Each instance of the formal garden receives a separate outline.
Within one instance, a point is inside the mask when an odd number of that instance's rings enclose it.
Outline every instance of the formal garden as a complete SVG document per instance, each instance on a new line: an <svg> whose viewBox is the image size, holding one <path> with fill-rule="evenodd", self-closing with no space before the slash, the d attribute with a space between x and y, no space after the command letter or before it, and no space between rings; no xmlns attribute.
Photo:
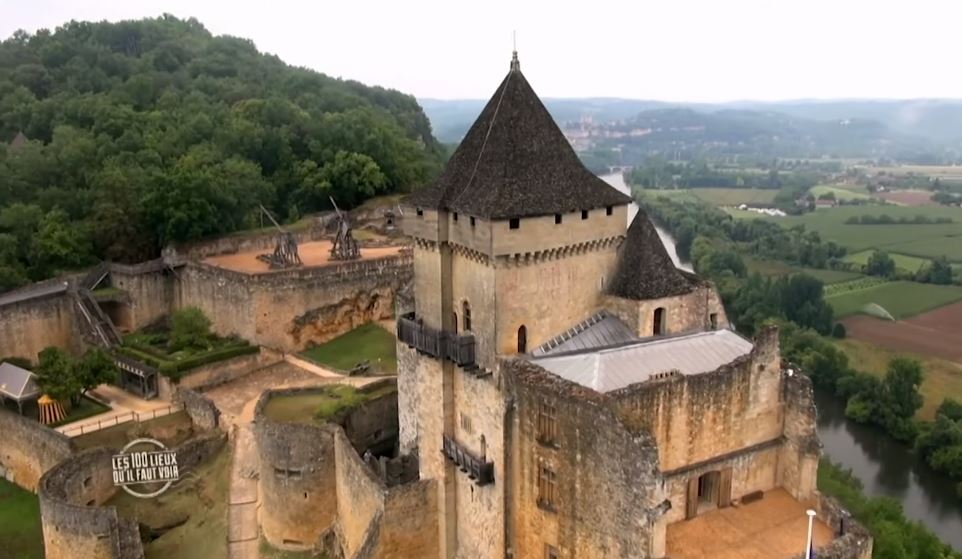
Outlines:
<svg viewBox="0 0 962 559"><path fill-rule="evenodd" d="M197 367L243 355L258 353L259 347L237 337L224 337L214 334L211 330L211 323L201 310L195 307L188 307L174 312L170 317L124 337L123 345L118 348L118 352L157 369L166 376L177 379L186 371Z"/></svg>

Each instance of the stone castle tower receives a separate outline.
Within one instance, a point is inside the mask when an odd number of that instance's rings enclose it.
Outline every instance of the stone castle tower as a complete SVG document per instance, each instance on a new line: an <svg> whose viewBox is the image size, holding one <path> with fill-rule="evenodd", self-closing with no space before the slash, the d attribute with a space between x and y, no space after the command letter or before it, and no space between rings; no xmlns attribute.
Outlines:
<svg viewBox="0 0 962 559"><path fill-rule="evenodd" d="M629 198L592 174L582 164L523 75L515 53L509 71L435 183L405 199L403 227L414 240L414 310L398 318L400 451L418 455L421 479L437 480L441 558L665 557L667 526L713 507L725 507L745 494L782 487L798 500L812 497L818 456L809 386L782 374L776 336L770 331L754 343L731 331L713 285L674 267L644 211L626 228ZM791 388L803 396L786 407L784 393Z"/></svg>

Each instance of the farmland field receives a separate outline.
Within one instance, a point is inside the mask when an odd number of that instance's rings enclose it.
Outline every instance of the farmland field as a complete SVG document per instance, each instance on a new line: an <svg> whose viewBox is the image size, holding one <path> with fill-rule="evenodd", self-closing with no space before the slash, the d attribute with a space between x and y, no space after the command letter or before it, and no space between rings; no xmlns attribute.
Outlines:
<svg viewBox="0 0 962 559"><path fill-rule="evenodd" d="M848 200L863 199L868 201L871 197L865 189L858 190L829 185L818 185L810 188L809 193L817 198L822 195L830 193L834 195L836 200Z"/></svg>
<svg viewBox="0 0 962 559"><path fill-rule="evenodd" d="M847 339L836 341L836 345L848 356L850 364L859 370L877 376L884 376L891 359L902 356L918 360L922 364L924 375L921 391L924 399L922 408L916 414L917 418L929 422L934 419L936 409L947 395L962 401L962 364L936 356L928 346L909 343L905 343L903 335L896 338L903 343L894 347L889 340L876 338L875 343L863 339L863 334L889 329L895 332L909 330L903 323L894 323L862 316L845 320L850 335ZM851 335L853 331L857 332L858 338Z"/></svg>
<svg viewBox="0 0 962 559"><path fill-rule="evenodd" d="M802 225L808 230L817 231L824 240L832 240L854 252L875 248L921 257L933 257L945 254L950 260L962 262L962 209L946 207L866 206L844 206L807 213L800 216L772 217L746 211L728 210L729 214L740 219L763 219L777 223L786 228ZM849 217L876 216L883 214L896 218L904 217L911 219L918 215L924 215L932 219L944 217L953 219L953 223L944 224L852 225L844 223Z"/></svg>
<svg viewBox="0 0 962 559"><path fill-rule="evenodd" d="M887 201L906 206L934 206L938 204L930 199L933 193L929 191L917 190L899 190L879 193L877 195Z"/></svg>
<svg viewBox="0 0 962 559"><path fill-rule="evenodd" d="M689 190L694 196L711 204L718 206L737 206L741 204L760 204L764 205L772 203L778 191L777 189L724 188L697 188Z"/></svg>
<svg viewBox="0 0 962 559"><path fill-rule="evenodd" d="M918 271L924 266L930 264L930 260L894 253L888 253L895 263L898 269L913 273ZM874 250L867 250L846 256L843 261L866 265Z"/></svg>
<svg viewBox="0 0 962 559"><path fill-rule="evenodd" d="M834 293L826 297L826 301L833 307L836 317L840 318L861 313L866 306L873 304L880 306L897 319L913 316L962 299L962 287L926 284L904 281L895 281L872 286L867 288Z"/></svg>
<svg viewBox="0 0 962 559"><path fill-rule="evenodd" d="M799 273L805 273L817 278L826 284L835 284L863 277L860 273L839 270L819 269L799 267L780 261L755 259L745 255L743 259L750 274L757 273L763 276L780 276Z"/></svg>

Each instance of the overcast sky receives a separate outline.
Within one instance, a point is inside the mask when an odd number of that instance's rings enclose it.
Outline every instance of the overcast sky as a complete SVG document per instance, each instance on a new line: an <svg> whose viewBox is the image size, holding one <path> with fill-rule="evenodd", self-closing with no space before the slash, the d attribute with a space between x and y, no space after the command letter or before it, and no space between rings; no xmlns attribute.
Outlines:
<svg viewBox="0 0 962 559"><path fill-rule="evenodd" d="M276 54L288 63L309 67L333 75L390 87L425 98L487 98L508 69L514 29L523 71L541 97L603 96L680 101L773 100L807 98L883 98L962 97L959 54L962 49L962 2L955 0L624 0L556 1L448 0L332 1L243 0L0 0L0 34L4 39L17 29L53 28L69 20L117 20L169 14L199 19L211 32L251 38L260 50Z"/></svg>

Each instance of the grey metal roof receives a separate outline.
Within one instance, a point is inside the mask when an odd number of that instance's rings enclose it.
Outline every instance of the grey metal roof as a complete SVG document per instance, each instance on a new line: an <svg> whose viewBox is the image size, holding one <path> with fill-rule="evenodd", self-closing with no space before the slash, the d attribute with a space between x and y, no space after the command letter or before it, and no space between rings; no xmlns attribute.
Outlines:
<svg viewBox="0 0 962 559"><path fill-rule="evenodd" d="M28 398L39 396L40 392L40 388L35 381L35 375L29 371L7 362L0 363L0 391L3 395L19 401Z"/></svg>
<svg viewBox="0 0 962 559"><path fill-rule="evenodd" d="M690 375L710 372L750 352L753 347L752 343L730 330L724 329L664 338L650 338L635 344L594 351L532 358L532 362L565 379L593 389L599 392L608 392L651 379L656 375L676 371L681 374Z"/></svg>
<svg viewBox="0 0 962 559"><path fill-rule="evenodd" d="M64 281L58 282L45 283L29 286L5 293L0 295L0 306L17 303L50 295L66 292L68 288L68 283Z"/></svg>
<svg viewBox="0 0 962 559"><path fill-rule="evenodd" d="M562 353L585 350L591 350L623 344L640 339L620 319L603 310L541 345L531 353L535 356L552 355Z"/></svg>

